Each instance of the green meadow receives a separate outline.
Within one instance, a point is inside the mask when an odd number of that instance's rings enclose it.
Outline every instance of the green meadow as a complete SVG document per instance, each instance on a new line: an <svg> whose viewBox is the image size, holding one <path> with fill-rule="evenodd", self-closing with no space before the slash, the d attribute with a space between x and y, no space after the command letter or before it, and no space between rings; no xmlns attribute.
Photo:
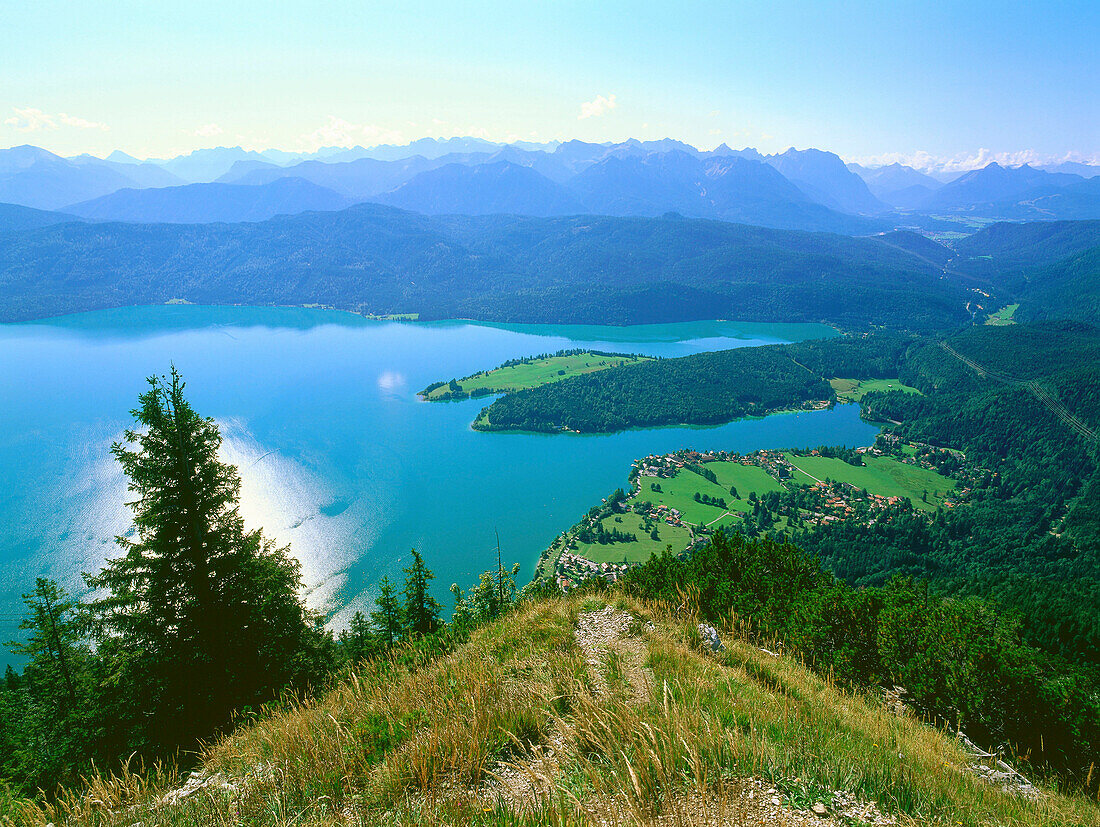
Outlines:
<svg viewBox="0 0 1100 827"><path fill-rule="evenodd" d="M999 325L1006 325L1015 324L1014 315L1020 304L1010 304L989 315L986 320L985 324L998 326Z"/></svg>
<svg viewBox="0 0 1100 827"><path fill-rule="evenodd" d="M852 466L840 459L817 456L797 456L789 452L784 455L797 470L793 478L796 483L811 484L818 480L828 479L853 485L878 495L905 497L911 499L915 507L927 510L935 509L943 500L944 496L955 489L955 482L935 471L904 463L890 457L864 456L864 466ZM928 503L921 501L925 491L928 495Z"/></svg>
<svg viewBox="0 0 1100 827"><path fill-rule="evenodd" d="M482 372L457 380L457 392L469 395L504 393L527 389L559 381L582 374L596 372L610 367L652 360L644 356L596 354L590 351L574 354L556 355L528 360ZM421 393L424 398L432 401L450 398L456 391L448 382Z"/></svg>
<svg viewBox="0 0 1100 827"><path fill-rule="evenodd" d="M685 527L672 526L662 522L657 524L658 540L653 540L649 532L643 528L643 517L632 512L605 517L600 522L607 531L614 529L635 534L639 542L601 544L577 542L574 553L598 563L646 562L653 553L660 554L670 545L675 552L681 551L687 547L691 539L691 532ZM721 509L714 509L716 515L721 513Z"/></svg>
<svg viewBox="0 0 1100 827"><path fill-rule="evenodd" d="M840 402L857 402L866 394L879 391L901 391L907 393L919 394L921 392L915 388L903 384L897 379L886 379L860 380L841 378L830 379L830 383Z"/></svg>
<svg viewBox="0 0 1100 827"><path fill-rule="evenodd" d="M746 504L733 500L729 492L729 486L722 487L689 470L683 469L676 476L665 479L642 477L640 481L641 488L637 499L649 502L656 506L662 504L680 511L682 520L696 525L707 525L724 513L726 509L694 501L694 495L697 493L715 498L724 498L731 509L746 510ZM739 486L738 493L743 497L747 497L747 491L742 491ZM652 490L653 485L660 485L661 491Z"/></svg>

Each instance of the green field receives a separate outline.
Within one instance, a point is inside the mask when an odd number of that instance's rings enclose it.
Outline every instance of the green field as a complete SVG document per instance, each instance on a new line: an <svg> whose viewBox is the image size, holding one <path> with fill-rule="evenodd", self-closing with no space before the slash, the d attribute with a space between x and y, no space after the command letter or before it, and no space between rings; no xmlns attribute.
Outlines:
<svg viewBox="0 0 1100 827"><path fill-rule="evenodd" d="M635 533L639 542L601 544L597 543L577 543L573 553L598 563L646 562L653 553L661 554L670 543L674 552L680 552L687 547L691 539L690 531L684 527L671 526L663 522L657 523L658 540L652 540L650 533L642 528L643 518L635 513L629 512L624 514L605 517L601 522L606 530L616 529L620 531ZM722 513L716 508L715 514ZM623 522L615 522L617 517Z"/></svg>
<svg viewBox="0 0 1100 827"><path fill-rule="evenodd" d="M1020 304L1010 304L989 315L985 323L989 325L1004 325L1015 324L1014 315Z"/></svg>
<svg viewBox="0 0 1100 827"><path fill-rule="evenodd" d="M747 498L750 492L754 492L759 496L772 491L785 491L785 487L763 469L757 466L746 466L736 462L712 462L704 464L706 468L714 472L719 484L726 492L725 497L732 510L751 511ZM730 487L736 487L740 499L733 501L728 492Z"/></svg>
<svg viewBox="0 0 1100 827"><path fill-rule="evenodd" d="M733 500L727 487L714 484L696 473L685 469L680 471L675 477L664 479L642 477L638 499L656 505L663 504L681 511L681 520L697 525L706 525L723 514L724 509L694 501L694 494L698 492L715 498L725 498L731 509L744 510L743 503ZM663 489L657 493L650 488L655 483ZM741 491L739 486L738 492L743 498L748 496L747 491Z"/></svg>
<svg viewBox="0 0 1100 827"><path fill-rule="evenodd" d="M897 390L907 393L921 394L919 390L903 384L897 379L888 379L860 380L840 378L830 379L830 383L840 402L857 402L865 395L872 392Z"/></svg>
<svg viewBox="0 0 1100 827"><path fill-rule="evenodd" d="M794 482L812 484L817 480L829 479L854 485L871 493L886 496L908 497L916 508L930 510L938 506L946 494L955 489L955 482L935 471L903 463L890 457L864 456L864 466L852 466L840 459L816 456L804 457L786 453L787 460L801 473L795 473ZM921 498L926 490L928 494L928 503L923 502Z"/></svg>
<svg viewBox="0 0 1100 827"><path fill-rule="evenodd" d="M589 352L576 354L552 356L524 361L518 364L480 372L456 381L458 393L473 395L509 392L531 388L559 381L573 376L594 372L618 365L650 361L650 357L622 355L611 356ZM447 399L456 391L448 382L421 394L422 397L432 401Z"/></svg>

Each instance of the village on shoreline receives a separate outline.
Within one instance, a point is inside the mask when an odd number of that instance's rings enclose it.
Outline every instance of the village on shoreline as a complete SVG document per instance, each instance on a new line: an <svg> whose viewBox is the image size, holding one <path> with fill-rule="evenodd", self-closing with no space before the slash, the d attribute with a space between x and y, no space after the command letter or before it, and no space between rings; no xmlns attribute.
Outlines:
<svg viewBox="0 0 1100 827"><path fill-rule="evenodd" d="M787 535L849 520L865 526L919 512L931 518L939 508L951 509L966 499L981 474L997 474L968 465L962 452L921 444L908 444L884 432L873 446L852 449L823 447L800 451L765 449L746 454L722 451L698 452L690 448L636 460L631 466L628 491L620 489L588 511L579 522L556 538L540 557L536 577L550 580L565 592L596 576L613 583L655 553L684 554L707 542L717 530L733 530L757 537L764 534Z"/></svg>

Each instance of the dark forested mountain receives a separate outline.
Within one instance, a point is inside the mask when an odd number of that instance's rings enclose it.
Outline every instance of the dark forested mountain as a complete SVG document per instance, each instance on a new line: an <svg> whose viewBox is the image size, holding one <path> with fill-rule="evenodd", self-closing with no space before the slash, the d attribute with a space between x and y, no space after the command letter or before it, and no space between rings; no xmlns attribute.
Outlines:
<svg viewBox="0 0 1100 827"><path fill-rule="evenodd" d="M816 202L839 211L854 214L874 214L887 211L887 206L874 197L862 179L847 168L841 159L833 153L814 149L800 151L792 148L781 154L766 156L765 161L794 183Z"/></svg>
<svg viewBox="0 0 1100 827"><path fill-rule="evenodd" d="M376 197L375 201L426 214L457 214L468 215L507 214L541 216L579 214L589 211L572 192L530 168L503 161L472 166L451 164L420 174L390 192Z"/></svg>
<svg viewBox="0 0 1100 827"><path fill-rule="evenodd" d="M875 237L883 243L908 251L931 264L939 266L944 266L955 257L956 253L951 247L913 231L907 230L896 230L891 232L881 234Z"/></svg>
<svg viewBox="0 0 1100 827"><path fill-rule="evenodd" d="M280 178L268 184L254 186L208 183L149 189L124 189L90 201L72 205L66 209L73 214L95 221L119 221L145 223L180 223L247 222L262 221L277 215L292 215L307 211L331 211L343 209L354 203L353 199L299 178Z"/></svg>
<svg viewBox="0 0 1100 827"><path fill-rule="evenodd" d="M1021 224L1005 223L996 224L954 243L959 256L951 262L953 272L966 274L985 283L1005 303L1012 301L1020 304L1019 317L1024 320L1065 318L1094 323L1100 322L1100 220L1086 221L1034 222Z"/></svg>
<svg viewBox="0 0 1100 827"><path fill-rule="evenodd" d="M0 232L28 230L81 219L74 215L59 212L40 210L15 204L0 204Z"/></svg>
<svg viewBox="0 0 1100 827"><path fill-rule="evenodd" d="M1035 266L1025 274L1026 284L1020 291L1022 302L1019 312L1021 320L1050 319L1074 319L1100 326L1100 245L1082 252L1076 253L1052 264Z"/></svg>
<svg viewBox="0 0 1100 827"><path fill-rule="evenodd" d="M1010 223L994 224L970 236L957 240L954 245L959 254L955 267L977 274L991 276L999 273L1002 279L1013 277L1027 267L1049 263L1100 245L1100 220L1079 221Z"/></svg>
<svg viewBox="0 0 1100 827"><path fill-rule="evenodd" d="M502 321L634 323L713 318L833 322L854 328L874 324L924 330L959 324L967 319L965 293L940 278L940 268L881 240L776 230L703 220L587 217L543 219L495 216L432 218L376 205L360 205L338 213L309 213L252 224L220 225L68 224L0 237L0 290L5 298L0 318L11 320L105 307L186 299L198 303L323 304L372 313L418 313L427 318L471 318Z"/></svg>

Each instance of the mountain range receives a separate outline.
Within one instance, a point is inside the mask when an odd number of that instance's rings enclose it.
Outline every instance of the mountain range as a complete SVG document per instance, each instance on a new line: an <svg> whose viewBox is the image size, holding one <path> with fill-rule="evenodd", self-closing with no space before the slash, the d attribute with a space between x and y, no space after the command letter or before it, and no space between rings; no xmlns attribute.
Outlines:
<svg viewBox="0 0 1100 827"><path fill-rule="evenodd" d="M373 314L416 313L422 318L466 318L512 322L641 323L713 318L756 320L826 321L852 328L875 326L927 329L966 322L966 292L942 278L942 266L895 240L780 230L681 217L612 217L428 216L377 204L360 204L341 211L310 212L252 223L160 224L71 222L0 234L0 322L106 307L182 300L208 304L319 304Z"/></svg>
<svg viewBox="0 0 1100 827"><path fill-rule="evenodd" d="M945 183L901 163L874 168L844 163L836 154L810 148L766 156L751 148L734 150L724 144L705 152L675 140L602 143L498 144L475 138L423 139L403 147L327 149L307 154L219 147L168 159L144 162L116 150L104 160L87 155L68 159L29 145L0 151L0 202L77 215L90 220L183 223L262 220L277 214L339 209L367 200L427 214L467 214L660 216L669 213L778 228L865 234L912 226L928 228L937 220L1044 220L1100 218L1100 180L1089 165L1065 163L1051 169L989 165Z"/></svg>

